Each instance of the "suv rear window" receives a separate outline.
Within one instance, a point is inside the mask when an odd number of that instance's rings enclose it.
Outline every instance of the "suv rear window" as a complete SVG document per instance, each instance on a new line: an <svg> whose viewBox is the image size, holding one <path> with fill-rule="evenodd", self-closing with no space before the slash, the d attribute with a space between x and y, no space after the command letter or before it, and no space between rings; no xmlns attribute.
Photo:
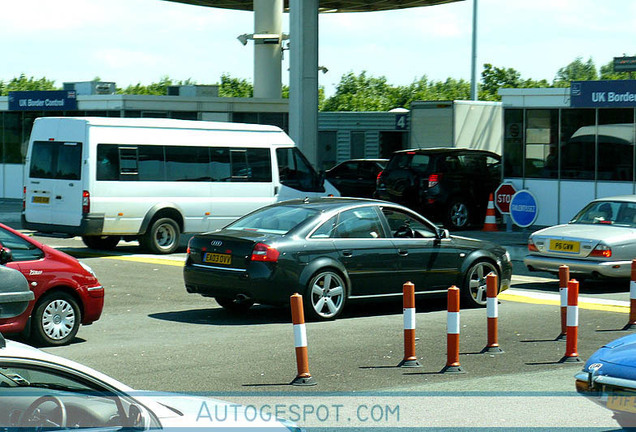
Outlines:
<svg viewBox="0 0 636 432"><path fill-rule="evenodd" d="M425 154L403 153L398 153L392 158L386 168L387 171L399 169L411 169L418 172L425 172L429 169L429 165L431 161L431 157Z"/></svg>
<svg viewBox="0 0 636 432"><path fill-rule="evenodd" d="M34 141L32 149L29 176L33 178L74 180L80 180L81 174L82 144L75 142Z"/></svg>

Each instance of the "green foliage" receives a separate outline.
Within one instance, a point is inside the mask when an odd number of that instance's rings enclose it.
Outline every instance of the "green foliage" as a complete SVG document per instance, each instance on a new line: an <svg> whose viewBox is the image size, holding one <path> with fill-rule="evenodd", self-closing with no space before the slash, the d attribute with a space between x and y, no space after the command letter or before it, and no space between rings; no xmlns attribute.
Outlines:
<svg viewBox="0 0 636 432"><path fill-rule="evenodd" d="M600 67L600 80L616 80L631 79L629 72L614 72L614 62L613 60L608 63Z"/></svg>
<svg viewBox="0 0 636 432"><path fill-rule="evenodd" d="M146 86L139 83L134 85L130 85L124 89L118 88L116 94L139 95L160 95L164 96L167 95L167 87L175 85L193 85L197 82L189 78L185 80L174 81L168 76L163 76L158 83L152 83Z"/></svg>
<svg viewBox="0 0 636 432"><path fill-rule="evenodd" d="M56 90L60 89L54 86L54 81L48 80L44 77L37 79L33 77L28 78L22 73L18 78L14 78L7 83L0 82L0 95L8 95L8 92L13 91L35 91Z"/></svg>
<svg viewBox="0 0 636 432"><path fill-rule="evenodd" d="M555 87L570 87L570 81L581 80L598 80L598 74L594 62L590 57L587 62L583 62L582 57L578 57L572 62L558 71L554 82Z"/></svg>
<svg viewBox="0 0 636 432"><path fill-rule="evenodd" d="M224 97L253 97L253 85L244 79L232 78L229 74L225 73L221 77L221 81L219 91L219 96Z"/></svg>

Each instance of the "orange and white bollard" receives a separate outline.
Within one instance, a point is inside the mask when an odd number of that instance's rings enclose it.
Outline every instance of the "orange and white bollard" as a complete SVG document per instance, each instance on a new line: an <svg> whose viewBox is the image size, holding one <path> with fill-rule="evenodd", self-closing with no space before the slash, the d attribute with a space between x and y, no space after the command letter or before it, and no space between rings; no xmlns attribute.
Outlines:
<svg viewBox="0 0 636 432"><path fill-rule="evenodd" d="M482 231L487 232L494 232L499 230L497 228L496 215L494 203L493 193L490 193L486 213L485 219Z"/></svg>
<svg viewBox="0 0 636 432"><path fill-rule="evenodd" d="M291 383L292 385L305 386L310 386L318 384L309 373L308 362L307 340L303 306L303 300L301 294L295 293L290 297L291 303L292 320L294 331L294 338L297 368L297 376Z"/></svg>
<svg viewBox="0 0 636 432"><path fill-rule="evenodd" d="M557 336L556 340L563 340L566 338L567 326L567 317L568 295L568 283L570 279L569 276L569 267L566 265L561 265L559 268L559 283L561 318L561 333Z"/></svg>
<svg viewBox="0 0 636 432"><path fill-rule="evenodd" d="M447 361L446 366L442 369L441 373L464 373L464 371L460 364L459 359L460 331L460 290L455 286L453 286L448 289L447 300L448 304L447 321Z"/></svg>
<svg viewBox="0 0 636 432"><path fill-rule="evenodd" d="M498 292L498 278L495 273L491 273L486 276L487 288L487 345L482 351L482 353L490 353L492 354L503 353L503 350L499 347L498 340L498 300L497 296Z"/></svg>
<svg viewBox="0 0 636 432"><path fill-rule="evenodd" d="M630 294L630 307L629 320L624 329L632 329L636 328L636 259L632 260L631 269Z"/></svg>
<svg viewBox="0 0 636 432"><path fill-rule="evenodd" d="M404 326L404 358L398 365L398 367L421 367L421 365L418 361L415 352L415 338L416 320L415 297L415 288L413 283L408 282L403 285L403 304Z"/></svg>
<svg viewBox="0 0 636 432"><path fill-rule="evenodd" d="M566 349L565 355L559 362L582 362L577 353L578 337L578 304L579 282L575 280L571 280L568 284L568 297L567 316Z"/></svg>

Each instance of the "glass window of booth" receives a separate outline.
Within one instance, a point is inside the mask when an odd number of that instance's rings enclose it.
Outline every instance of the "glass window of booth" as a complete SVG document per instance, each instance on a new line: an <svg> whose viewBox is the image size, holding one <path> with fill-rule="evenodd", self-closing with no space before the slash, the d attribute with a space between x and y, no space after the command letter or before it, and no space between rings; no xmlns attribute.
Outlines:
<svg viewBox="0 0 636 432"><path fill-rule="evenodd" d="M525 150L525 172L524 176L528 178L557 178L558 174L558 109L530 109L526 111L525 136L526 145Z"/></svg>

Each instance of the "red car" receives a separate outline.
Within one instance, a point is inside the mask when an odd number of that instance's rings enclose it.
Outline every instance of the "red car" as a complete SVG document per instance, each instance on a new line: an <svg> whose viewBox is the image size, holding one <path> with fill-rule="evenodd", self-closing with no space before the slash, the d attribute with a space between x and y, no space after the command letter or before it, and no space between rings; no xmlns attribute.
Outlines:
<svg viewBox="0 0 636 432"><path fill-rule="evenodd" d="M0 223L0 264L19 270L26 278L35 296L24 313L15 318L7 319L0 319L0 333L24 333L38 343L45 345L63 345L69 343L77 334L80 324L88 325L99 319L102 312L104 301L104 289L93 272L88 266L67 254L45 245L7 226Z"/></svg>

